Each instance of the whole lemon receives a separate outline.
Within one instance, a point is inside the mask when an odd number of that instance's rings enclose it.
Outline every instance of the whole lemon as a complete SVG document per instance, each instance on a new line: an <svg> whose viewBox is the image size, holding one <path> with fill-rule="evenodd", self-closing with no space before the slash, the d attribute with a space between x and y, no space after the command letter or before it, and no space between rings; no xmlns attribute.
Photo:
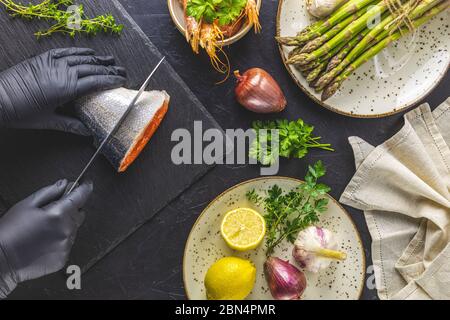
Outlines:
<svg viewBox="0 0 450 320"><path fill-rule="evenodd" d="M208 300L243 300L249 295L254 285L256 277L256 269L250 261L235 257L226 257L219 260L212 265L207 272L205 278L205 286Z"/></svg>

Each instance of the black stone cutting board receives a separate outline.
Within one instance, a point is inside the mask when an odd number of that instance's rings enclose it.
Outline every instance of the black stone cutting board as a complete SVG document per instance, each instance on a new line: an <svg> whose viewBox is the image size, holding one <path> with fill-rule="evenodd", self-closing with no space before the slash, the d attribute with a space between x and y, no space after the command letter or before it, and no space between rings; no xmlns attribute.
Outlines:
<svg viewBox="0 0 450 320"><path fill-rule="evenodd" d="M104 158L98 158L86 177L94 181L95 191L85 209L87 213L86 221L79 232L70 263L79 265L86 270L109 252L208 171L210 167L203 165L177 166L172 163L170 155L173 144L170 140L173 130L183 127L193 131L193 120L202 120L204 129L220 127L191 92L168 63L164 63L152 79L150 89L167 90L171 97L170 109L163 123L139 158L125 174L118 174ZM94 48L98 54L111 54L115 56L118 64L126 67L129 75L129 87L135 88L142 83L162 56L117 0L98 0L93 1L81 1L89 14L112 13L125 27L121 36L100 35L94 38L79 37L72 39L61 36L37 40L33 34L44 22L32 22L9 18L0 5L0 71L5 69L23 60L52 48L74 46ZM41 131L0 130L0 196L9 207L36 190L61 178L75 179L95 151L90 138L84 138L62 133Z"/></svg>

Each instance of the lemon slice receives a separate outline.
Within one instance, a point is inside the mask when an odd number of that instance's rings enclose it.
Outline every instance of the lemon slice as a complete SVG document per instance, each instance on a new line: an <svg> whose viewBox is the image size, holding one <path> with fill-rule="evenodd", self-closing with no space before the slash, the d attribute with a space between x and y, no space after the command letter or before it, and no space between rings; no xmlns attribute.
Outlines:
<svg viewBox="0 0 450 320"><path fill-rule="evenodd" d="M246 208L239 208L227 213L224 218L221 225L221 233L228 246L233 249L240 251L244 251L254 249L261 243L264 238L266 231L266 224L264 218L259 213L252 209Z"/></svg>

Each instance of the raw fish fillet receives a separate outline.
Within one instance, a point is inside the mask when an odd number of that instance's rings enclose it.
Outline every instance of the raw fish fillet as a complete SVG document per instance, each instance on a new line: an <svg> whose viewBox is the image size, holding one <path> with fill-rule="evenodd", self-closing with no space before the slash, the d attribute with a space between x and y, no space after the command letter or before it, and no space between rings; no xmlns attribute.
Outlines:
<svg viewBox="0 0 450 320"><path fill-rule="evenodd" d="M142 151L160 124L168 110L170 98L168 94L164 91L151 91L144 92L132 110L116 133L105 146L102 153L109 161L118 172L124 172L134 161ZM76 101L75 105L75 109L79 117L92 133L94 137L94 143L97 148L113 128L127 108L138 91L120 88L88 96Z"/></svg>

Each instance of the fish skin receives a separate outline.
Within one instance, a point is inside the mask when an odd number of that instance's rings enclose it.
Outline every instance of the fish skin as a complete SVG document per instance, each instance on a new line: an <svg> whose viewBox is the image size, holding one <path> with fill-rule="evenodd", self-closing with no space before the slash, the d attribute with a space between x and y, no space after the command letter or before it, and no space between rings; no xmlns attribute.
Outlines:
<svg viewBox="0 0 450 320"><path fill-rule="evenodd" d="M101 153L105 156L115 169L119 172L123 161L142 136L147 127L151 124L155 117L162 108L167 107L170 99L169 95L164 91L145 91L135 105L116 133L104 147ZM137 91L123 88L119 88L95 94L80 99L75 102L75 109L76 113L80 119L90 131L94 138L94 146L98 147L114 127L128 107L130 103L137 93Z"/></svg>

